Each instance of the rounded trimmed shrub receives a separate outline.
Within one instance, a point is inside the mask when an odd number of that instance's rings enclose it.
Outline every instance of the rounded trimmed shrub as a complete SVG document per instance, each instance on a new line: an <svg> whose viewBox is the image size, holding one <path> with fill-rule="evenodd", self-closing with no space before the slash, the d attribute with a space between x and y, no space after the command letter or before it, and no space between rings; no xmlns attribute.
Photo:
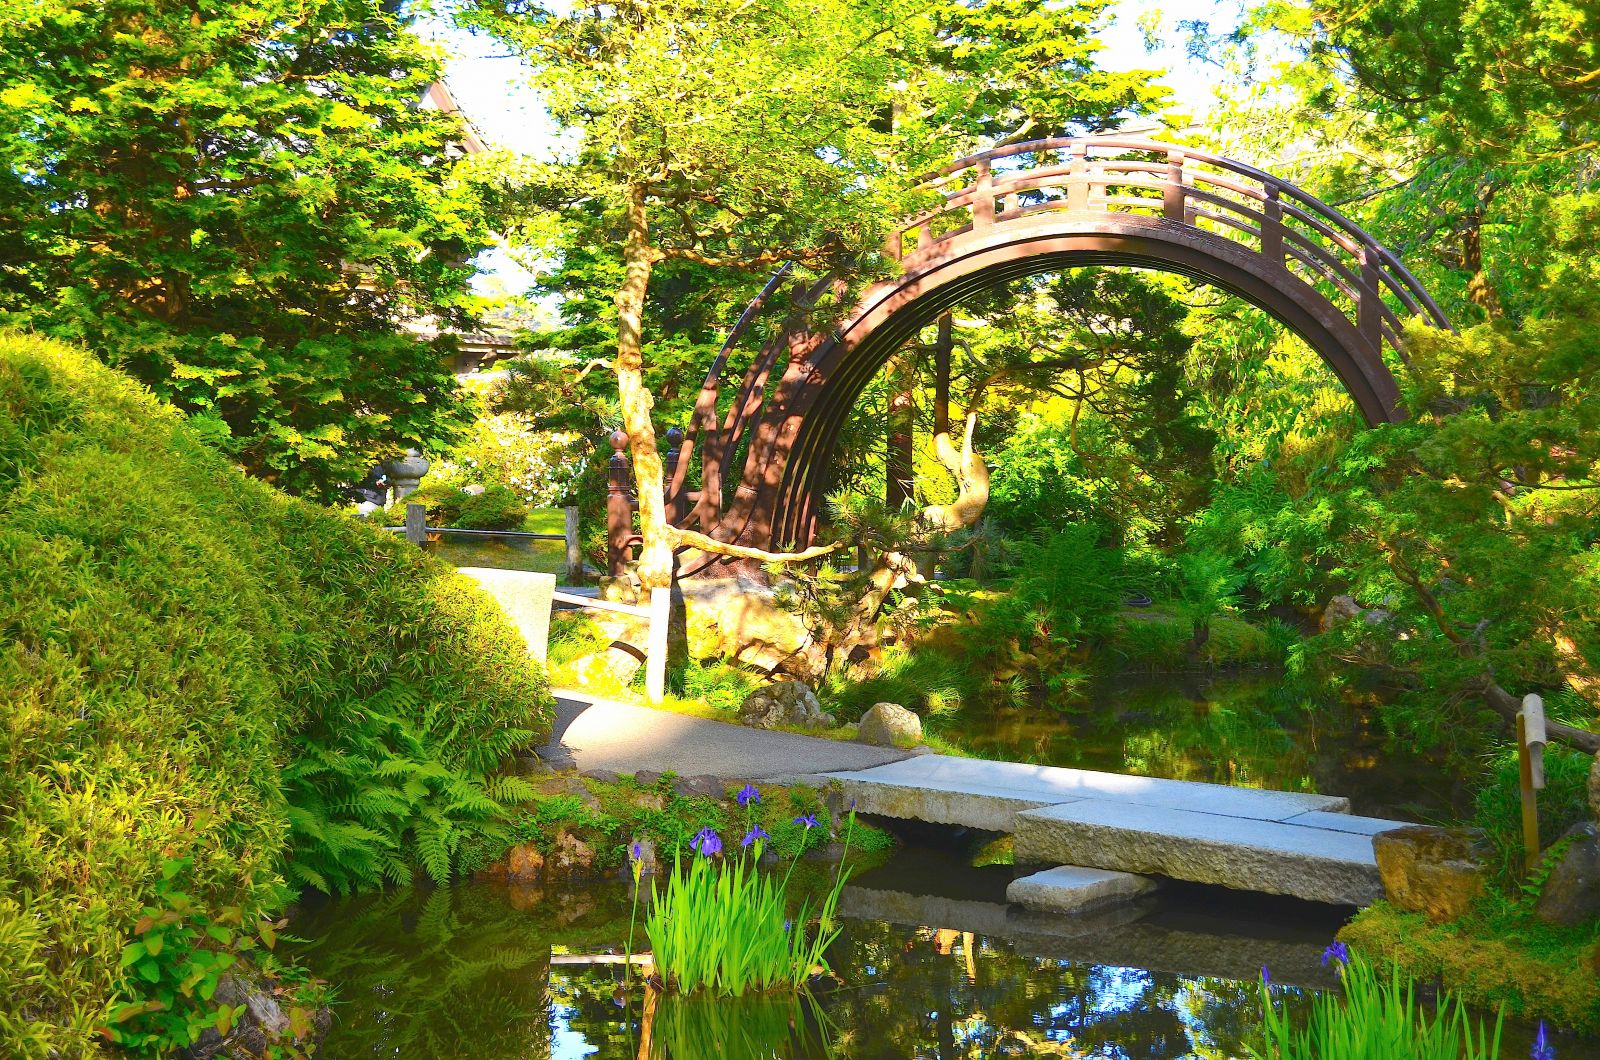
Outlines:
<svg viewBox="0 0 1600 1060"><path fill-rule="evenodd" d="M408 875L414 863L438 876L462 838L491 823L520 789L495 773L510 752L549 729L548 687L512 625L467 578L394 536L340 513L312 506L243 476L146 390L79 351L29 335L0 332L0 817L0 1054L84 1054L119 1002L138 996L138 984L118 965L167 864L185 861L184 891L213 916L237 915L247 927L283 904L289 882L340 889Z"/></svg>

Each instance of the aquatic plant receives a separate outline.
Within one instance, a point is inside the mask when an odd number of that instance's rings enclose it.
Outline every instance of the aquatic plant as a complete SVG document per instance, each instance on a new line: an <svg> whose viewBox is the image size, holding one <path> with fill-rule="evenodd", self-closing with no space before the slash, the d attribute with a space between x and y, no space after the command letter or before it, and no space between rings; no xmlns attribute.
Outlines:
<svg viewBox="0 0 1600 1060"><path fill-rule="evenodd" d="M1414 981L1393 967L1384 978L1366 960L1352 955L1342 942L1335 942L1324 952L1323 963L1337 962L1343 993L1326 992L1315 996L1302 1026L1276 998L1267 969L1262 969L1263 1046L1249 1046L1250 1056L1256 1060L1391 1060L1400 1056L1412 1060L1495 1060L1499 1057L1503 1013L1496 1016L1491 1032L1480 1018L1474 1026L1463 1001L1444 990L1434 1006L1418 1005Z"/></svg>
<svg viewBox="0 0 1600 1060"><path fill-rule="evenodd" d="M808 899L792 917L788 890L794 862L781 878L759 867L769 834L750 820L736 856L721 857L725 845L714 829L703 829L690 844L696 854L686 862L680 850L671 873L653 894L645 926L656 971L664 984L685 994L701 992L728 998L773 989L799 990L813 974L829 970L823 954L838 936L837 907L848 874L842 859L831 888L814 911ZM814 814L802 814L793 821L808 830L820 826ZM748 813L760 798L753 788L740 794ZM844 846L847 853L855 817L851 810Z"/></svg>

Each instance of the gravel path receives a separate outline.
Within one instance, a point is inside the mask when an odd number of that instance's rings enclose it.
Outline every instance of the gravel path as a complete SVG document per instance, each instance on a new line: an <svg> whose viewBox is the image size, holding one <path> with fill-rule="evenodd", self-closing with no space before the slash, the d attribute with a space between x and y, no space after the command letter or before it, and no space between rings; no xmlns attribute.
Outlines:
<svg viewBox="0 0 1600 1060"><path fill-rule="evenodd" d="M557 718L550 743L539 749L539 756L553 767L632 774L641 770L672 771L682 776L712 776L727 780L778 781L814 773L865 769L904 759L907 751L759 729L619 703L565 690L556 690Z"/></svg>

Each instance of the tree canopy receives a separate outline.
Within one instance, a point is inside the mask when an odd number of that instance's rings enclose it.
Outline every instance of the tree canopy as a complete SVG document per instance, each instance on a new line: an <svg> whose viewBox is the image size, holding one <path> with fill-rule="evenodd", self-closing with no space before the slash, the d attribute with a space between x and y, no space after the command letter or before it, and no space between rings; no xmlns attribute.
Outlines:
<svg viewBox="0 0 1600 1060"><path fill-rule="evenodd" d="M419 104L440 71L437 59L381 0L266 0L251 4L125 0L96 4L38 0L0 14L0 226L11 234L0 251L0 305L15 321L83 342L175 403L249 472L314 494L362 477L374 459L409 446L429 447L447 436L460 419L444 343L421 338L407 327L446 328L471 320L470 259L489 243L477 200L455 176L459 118Z"/></svg>

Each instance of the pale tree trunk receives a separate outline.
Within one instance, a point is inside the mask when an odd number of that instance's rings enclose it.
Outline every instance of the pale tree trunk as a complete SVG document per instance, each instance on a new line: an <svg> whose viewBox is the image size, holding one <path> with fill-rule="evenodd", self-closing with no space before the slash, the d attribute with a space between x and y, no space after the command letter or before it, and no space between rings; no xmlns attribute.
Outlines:
<svg viewBox="0 0 1600 1060"><path fill-rule="evenodd" d="M666 522L663 467L651 417L653 399L643 382L642 331L644 305L653 264L653 250L650 246L645 188L635 184L629 188L623 282L616 295L618 346L614 365L624 430L627 435L636 484L642 544L637 571L642 590L671 587L674 545Z"/></svg>

